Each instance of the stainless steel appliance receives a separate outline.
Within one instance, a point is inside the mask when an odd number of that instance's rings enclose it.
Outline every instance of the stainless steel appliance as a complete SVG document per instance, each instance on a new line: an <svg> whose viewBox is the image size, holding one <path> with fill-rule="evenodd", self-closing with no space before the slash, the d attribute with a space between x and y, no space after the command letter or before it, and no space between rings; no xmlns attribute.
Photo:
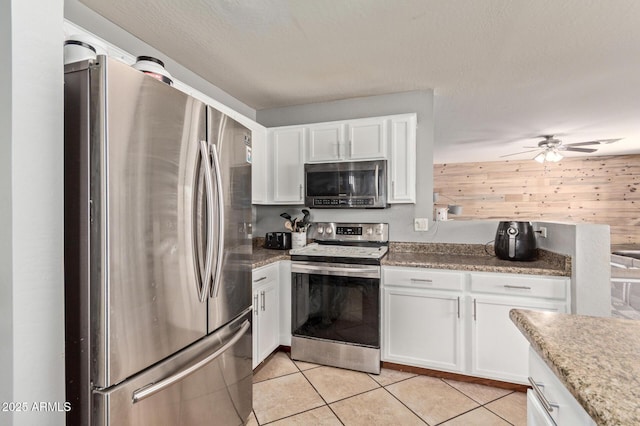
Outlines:
<svg viewBox="0 0 640 426"><path fill-rule="evenodd" d="M535 234L531 222L504 221L499 223L494 244L495 253L498 258L505 260L511 260L522 261L533 260L537 258L537 251Z"/></svg>
<svg viewBox="0 0 640 426"><path fill-rule="evenodd" d="M283 250L287 250L291 248L291 232L269 232L265 234L265 239L264 248L271 249Z"/></svg>
<svg viewBox="0 0 640 426"><path fill-rule="evenodd" d="M388 224L316 223L311 228L310 233L315 242L302 248L291 250L292 262L292 330L291 355L293 359L380 374L380 294L381 260L388 250Z"/></svg>
<svg viewBox="0 0 640 426"><path fill-rule="evenodd" d="M387 208L386 175L386 160L377 160L375 161L345 162L305 164L305 205L311 208Z"/></svg>
<svg viewBox="0 0 640 426"><path fill-rule="evenodd" d="M250 199L242 191L250 190L250 131L213 108L116 60L99 55L96 60L65 65L65 248L66 394L71 405L67 425L149 425L244 424L252 408L251 283Z"/></svg>

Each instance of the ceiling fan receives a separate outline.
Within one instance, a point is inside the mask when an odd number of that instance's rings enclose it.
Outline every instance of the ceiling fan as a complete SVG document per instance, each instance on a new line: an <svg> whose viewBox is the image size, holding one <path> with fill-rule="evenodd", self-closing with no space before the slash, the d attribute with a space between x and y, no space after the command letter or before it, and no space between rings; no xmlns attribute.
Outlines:
<svg viewBox="0 0 640 426"><path fill-rule="evenodd" d="M608 139L588 141L568 144L564 144L561 140L554 138L554 135L541 135L545 139L538 143L538 147L526 146L523 148L534 148L536 149L500 156L505 157L536 151L540 151L534 158L535 161L542 163L546 161L557 162L563 158L562 151L568 151L588 153L592 153L597 151L597 148L585 148L585 146L596 145L610 144L620 140L621 139Z"/></svg>

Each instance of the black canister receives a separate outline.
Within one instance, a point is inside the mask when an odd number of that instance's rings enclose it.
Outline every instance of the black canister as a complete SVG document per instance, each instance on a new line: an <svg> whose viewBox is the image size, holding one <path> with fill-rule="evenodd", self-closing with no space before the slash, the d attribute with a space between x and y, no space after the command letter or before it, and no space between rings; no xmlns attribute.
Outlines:
<svg viewBox="0 0 640 426"><path fill-rule="evenodd" d="M508 221L504 221L499 223L494 244L496 256L501 259L506 260L525 261L537 259L537 251L535 234L531 222Z"/></svg>

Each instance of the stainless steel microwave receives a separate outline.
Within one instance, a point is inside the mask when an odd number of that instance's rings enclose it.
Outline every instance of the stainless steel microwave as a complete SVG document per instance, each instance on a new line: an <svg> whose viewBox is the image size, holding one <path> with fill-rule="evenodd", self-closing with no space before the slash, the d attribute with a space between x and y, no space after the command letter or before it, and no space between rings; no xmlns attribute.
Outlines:
<svg viewBox="0 0 640 426"><path fill-rule="evenodd" d="M311 208L387 208L387 193L386 189L387 175L387 160L377 160L375 161L344 162L305 164L305 205Z"/></svg>

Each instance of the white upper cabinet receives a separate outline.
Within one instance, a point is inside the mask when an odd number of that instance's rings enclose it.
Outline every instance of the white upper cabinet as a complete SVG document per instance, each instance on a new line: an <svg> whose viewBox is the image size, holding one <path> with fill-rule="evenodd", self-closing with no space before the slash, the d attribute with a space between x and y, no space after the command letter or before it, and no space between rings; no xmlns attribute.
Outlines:
<svg viewBox="0 0 640 426"><path fill-rule="evenodd" d="M387 137L386 126L387 120L383 117L377 118L355 120L351 121L347 124L348 130L348 138L345 158L349 160L365 160L382 159L387 158Z"/></svg>
<svg viewBox="0 0 640 426"><path fill-rule="evenodd" d="M267 170L267 129L257 124L252 130L252 204L263 204L268 201Z"/></svg>
<svg viewBox="0 0 640 426"><path fill-rule="evenodd" d="M387 117L376 117L335 122L321 123L308 126L309 138L306 152L305 163L371 160L387 159Z"/></svg>
<svg viewBox="0 0 640 426"><path fill-rule="evenodd" d="M272 176L272 192L273 196L270 204L302 204L304 199L304 165L303 161L304 155L305 127L290 127L273 129L269 131L268 145L267 146L272 156L272 161L268 166L271 170L270 176Z"/></svg>
<svg viewBox="0 0 640 426"><path fill-rule="evenodd" d="M267 129L265 149L260 144L260 134L254 131L253 180L253 203L275 205L299 205L304 203L304 163L315 163L374 160L387 159L387 185L388 203L415 203L416 195L416 113L338 121L271 128Z"/></svg>
<svg viewBox="0 0 640 426"><path fill-rule="evenodd" d="M331 123L314 125L309 127L309 133L308 146L306 152L306 162L331 162L341 160L344 153L345 128L345 124L338 124Z"/></svg>
<svg viewBox="0 0 640 426"><path fill-rule="evenodd" d="M389 119L389 130L390 138L388 172L388 203L416 203L416 114L407 114L405 115L393 117Z"/></svg>

